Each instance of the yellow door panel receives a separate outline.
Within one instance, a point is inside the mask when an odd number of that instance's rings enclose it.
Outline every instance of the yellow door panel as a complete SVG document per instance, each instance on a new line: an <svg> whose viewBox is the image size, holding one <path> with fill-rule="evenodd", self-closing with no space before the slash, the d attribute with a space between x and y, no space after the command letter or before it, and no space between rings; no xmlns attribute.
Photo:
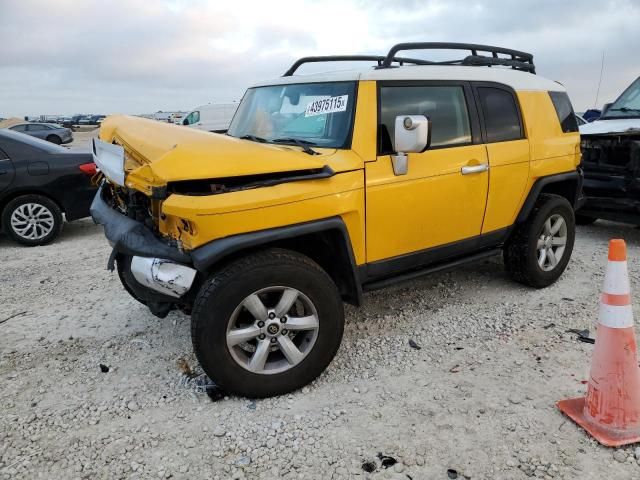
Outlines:
<svg viewBox="0 0 640 480"><path fill-rule="evenodd" d="M483 172L461 175L462 167L488 163L484 144L428 150L419 154L409 154L407 175L394 176L390 155L378 157L378 161L366 164L367 261L371 262L437 246L480 235L488 188L488 172Z"/></svg>
<svg viewBox="0 0 640 480"><path fill-rule="evenodd" d="M529 141L525 139L493 143L486 145L490 166L489 181L489 192L482 233L486 233L507 227L513 223L523 202L529 176Z"/></svg>

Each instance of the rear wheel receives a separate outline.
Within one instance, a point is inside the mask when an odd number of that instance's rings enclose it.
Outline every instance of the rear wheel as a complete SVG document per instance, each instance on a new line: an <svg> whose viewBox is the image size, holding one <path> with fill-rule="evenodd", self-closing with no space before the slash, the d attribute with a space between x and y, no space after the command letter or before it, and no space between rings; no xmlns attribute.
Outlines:
<svg viewBox="0 0 640 480"><path fill-rule="evenodd" d="M23 245L30 246L44 245L54 240L62 230L63 222L62 212L56 203L48 198L40 195L31 194L18 197L10 201L3 210L2 217L2 225L7 235L15 241Z"/></svg>
<svg viewBox="0 0 640 480"><path fill-rule="evenodd" d="M555 282L566 268L572 252L575 238L575 225L574 212L570 203L562 196L545 194L540 196L527 220L518 226L504 248L504 260L507 271L514 280L538 288L545 287Z"/></svg>
<svg viewBox="0 0 640 480"><path fill-rule="evenodd" d="M50 135L46 137L46 140L50 142L55 144L60 145L62 142L61 138L57 135Z"/></svg>
<svg viewBox="0 0 640 480"><path fill-rule="evenodd" d="M265 397L284 394L304 386L323 372L335 355L342 339L344 324L343 306L337 288L326 272L310 259L294 252L273 249L245 257L230 264L214 274L204 283L196 298L192 314L192 339L196 355L207 375L222 388L232 393L250 397Z"/></svg>

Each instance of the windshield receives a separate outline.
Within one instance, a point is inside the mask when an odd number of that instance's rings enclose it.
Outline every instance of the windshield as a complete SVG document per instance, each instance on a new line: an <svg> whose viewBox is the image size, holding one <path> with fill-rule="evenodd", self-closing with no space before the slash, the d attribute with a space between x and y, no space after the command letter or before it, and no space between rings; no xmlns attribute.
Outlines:
<svg viewBox="0 0 640 480"><path fill-rule="evenodd" d="M640 117L640 77L634 82L633 82L607 110L601 118L615 118Z"/></svg>
<svg viewBox="0 0 640 480"><path fill-rule="evenodd" d="M247 91L229 128L228 135L258 141L296 144L296 140L312 146L335 148L345 148L350 145L355 97L355 82L334 82L330 83L317 83L295 84L252 88Z"/></svg>

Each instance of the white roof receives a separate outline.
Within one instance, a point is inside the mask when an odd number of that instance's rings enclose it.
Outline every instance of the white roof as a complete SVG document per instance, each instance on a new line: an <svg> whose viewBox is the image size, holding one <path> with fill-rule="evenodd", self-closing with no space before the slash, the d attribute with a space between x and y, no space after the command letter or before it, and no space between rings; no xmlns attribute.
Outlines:
<svg viewBox="0 0 640 480"><path fill-rule="evenodd" d="M407 65L398 67L379 69L372 68L353 70L343 70L304 75L296 75L284 77L258 83L253 86L260 86L337 81L378 80L442 80L495 82L511 86L514 90L545 91L563 91L567 90L560 83L546 79L537 75L504 67L423 65Z"/></svg>

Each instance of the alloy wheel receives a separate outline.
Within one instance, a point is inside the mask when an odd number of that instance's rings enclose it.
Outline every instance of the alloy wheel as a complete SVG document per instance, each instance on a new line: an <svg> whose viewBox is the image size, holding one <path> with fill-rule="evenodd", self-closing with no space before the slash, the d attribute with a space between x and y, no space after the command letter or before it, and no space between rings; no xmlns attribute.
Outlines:
<svg viewBox="0 0 640 480"><path fill-rule="evenodd" d="M544 271L551 271L556 267L563 257L567 240L567 225L563 216L559 214L552 214L545 222L539 235L537 242L537 259L539 267Z"/></svg>
<svg viewBox="0 0 640 480"><path fill-rule="evenodd" d="M318 337L319 321L316 308L309 298L297 289L281 286L275 286L262 289L247 296L234 311L229 319L226 337L227 346L232 357L243 368L257 374L272 374L281 373L298 365L311 351Z"/></svg>
<svg viewBox="0 0 640 480"><path fill-rule="evenodd" d="M48 236L53 231L55 224L54 214L46 206L36 203L26 203L17 207L12 213L10 219L11 228L16 234L25 239L32 240L39 240Z"/></svg>

